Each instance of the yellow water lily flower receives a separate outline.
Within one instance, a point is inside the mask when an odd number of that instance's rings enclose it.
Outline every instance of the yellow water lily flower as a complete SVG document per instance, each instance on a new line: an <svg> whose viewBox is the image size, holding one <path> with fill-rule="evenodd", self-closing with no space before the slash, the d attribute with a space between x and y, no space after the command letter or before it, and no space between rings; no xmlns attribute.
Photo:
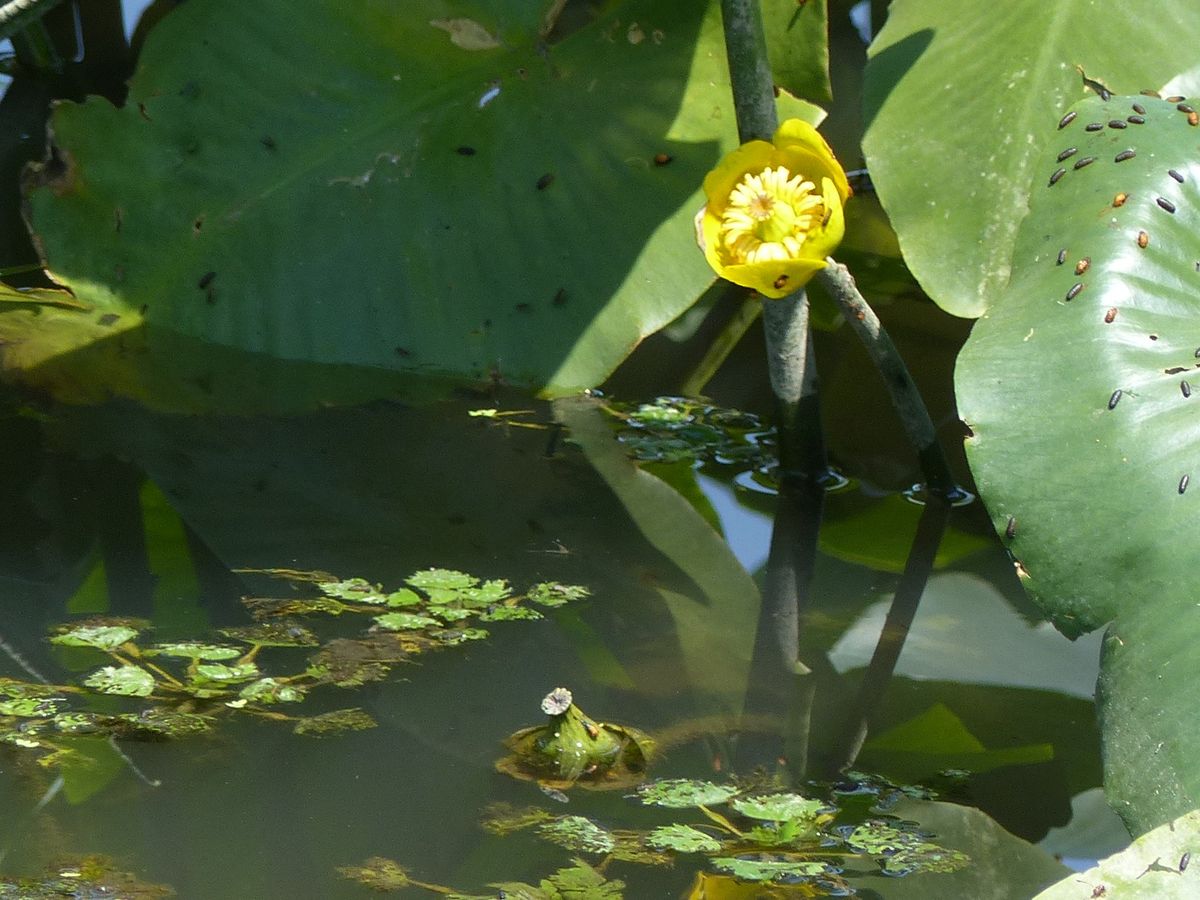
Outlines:
<svg viewBox="0 0 1200 900"><path fill-rule="evenodd" d="M730 152L705 178L703 186L708 201L696 218L697 240L717 275L772 298L781 298L803 287L816 272L825 267L825 259L839 245L844 233L843 204L852 194L845 173L825 141L812 125L797 118L782 122L771 141L753 140Z"/></svg>

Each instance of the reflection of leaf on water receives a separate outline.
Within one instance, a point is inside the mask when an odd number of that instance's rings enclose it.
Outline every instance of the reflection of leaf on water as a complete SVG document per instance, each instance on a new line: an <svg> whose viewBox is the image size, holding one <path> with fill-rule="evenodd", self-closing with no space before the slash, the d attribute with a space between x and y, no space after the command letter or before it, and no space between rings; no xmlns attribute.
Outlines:
<svg viewBox="0 0 1200 900"><path fill-rule="evenodd" d="M375 720L361 708L348 708L333 711L315 716L300 719L293 729L294 733L314 737L326 737L349 731L365 730L377 727Z"/></svg>
<svg viewBox="0 0 1200 900"><path fill-rule="evenodd" d="M86 678L84 684L106 694L147 697L153 693L155 685L154 679L149 672L135 665L123 665L119 667L106 666Z"/></svg>

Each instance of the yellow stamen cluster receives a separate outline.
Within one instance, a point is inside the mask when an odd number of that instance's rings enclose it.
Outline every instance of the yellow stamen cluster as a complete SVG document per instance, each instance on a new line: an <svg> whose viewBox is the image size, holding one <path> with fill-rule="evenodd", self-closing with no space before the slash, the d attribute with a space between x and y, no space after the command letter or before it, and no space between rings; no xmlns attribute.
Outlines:
<svg viewBox="0 0 1200 900"><path fill-rule="evenodd" d="M825 213L823 200L812 181L805 180L800 176L792 177L786 167L780 166L774 168L768 167L758 174L747 173L729 195L728 205L722 215L720 232L722 245L736 263L752 263L800 258L802 246L812 228L822 223Z"/></svg>

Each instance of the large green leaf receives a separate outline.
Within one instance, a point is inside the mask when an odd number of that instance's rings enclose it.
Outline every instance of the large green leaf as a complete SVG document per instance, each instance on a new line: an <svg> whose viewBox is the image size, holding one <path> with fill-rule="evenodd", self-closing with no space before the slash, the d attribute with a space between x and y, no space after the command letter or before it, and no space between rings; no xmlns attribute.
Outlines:
<svg viewBox="0 0 1200 900"><path fill-rule="evenodd" d="M24 365L34 365L111 330L152 349L174 335L286 359L525 382L559 393L597 384L647 335L673 319L709 286L713 276L693 246L692 219L703 174L736 140L717 5L623 0L566 36L539 37L552 3L416 0L355 3L207 0L183 5L152 32L123 109L99 99L57 107L51 124L64 165L47 167L30 198L34 230L53 275L93 309L85 312L55 310L55 329L35 328L26 309L0 317L0 337L21 336ZM815 119L818 110L784 96L780 112Z"/></svg>
<svg viewBox="0 0 1200 900"><path fill-rule="evenodd" d="M1194 64L1200 26L1192 0L1130 0L1098 7L1092 0L1011 0L999 8L987 0L950 3L927 0L897 0L890 5L887 23L871 47L866 76L865 104L869 123L863 144L875 185L900 239L906 262L933 300L953 315L977 317L1007 285L1016 232L1029 202L1029 184L1041 181L1043 129L1085 90L1076 65L1114 90L1130 93L1157 86Z"/></svg>
<svg viewBox="0 0 1200 900"><path fill-rule="evenodd" d="M1200 166L1196 154L1200 131L1187 104L1136 96L1083 100L1072 108L1077 117L1056 133L1055 120L1044 126L1029 214L1018 238L1011 285L976 325L955 375L962 415L974 434L966 444L971 465L998 532L1005 535L1028 591L1064 633L1077 634L1112 621L1100 676L1108 792L1118 810L1139 832L1196 806L1200 793L1200 739L1190 678L1200 663L1200 620L1196 616L1194 581L1200 554L1191 534L1200 491L1189 483L1200 478L1200 425L1189 379L1199 382L1200 324L1195 311L1200 277Z"/></svg>

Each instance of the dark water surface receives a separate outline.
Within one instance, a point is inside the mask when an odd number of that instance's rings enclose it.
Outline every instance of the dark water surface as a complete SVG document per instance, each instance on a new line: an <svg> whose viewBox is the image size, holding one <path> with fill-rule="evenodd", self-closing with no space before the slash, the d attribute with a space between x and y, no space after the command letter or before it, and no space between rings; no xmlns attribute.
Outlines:
<svg viewBox="0 0 1200 900"><path fill-rule="evenodd" d="M0 873L29 874L61 856L98 852L186 897L361 897L370 892L337 877L336 868L376 856L395 858L419 878L479 894L490 880L538 881L572 856L525 833L500 839L479 829L480 813L497 800L592 816L613 827L658 823L622 793L572 792L567 805L492 769L508 733L542 720L538 702L553 686L568 686L588 713L665 736L669 746L650 774L714 778L766 765L801 783L839 754L839 722L871 653L920 507L860 480L828 497L803 639L809 664L817 690L806 731L781 707L773 738L736 724L745 699L775 497L738 466L682 463L635 468L609 432L607 415L585 406L576 441L549 442L552 431L497 425L466 414L484 401L469 398L420 407L383 403L290 416L227 417L160 414L122 403L6 420L0 635L11 652L0 654L0 676L71 683L97 664L47 644L49 627L90 613L150 618L156 640L219 639L213 629L249 622L242 595L289 596L287 585L235 569L284 567L363 577L394 590L415 570L443 566L524 586L546 579L588 585L593 596L534 622L496 623L489 639L424 655L377 684L313 690L303 714L359 705L380 723L376 729L322 739L293 736L288 725L231 714L209 735L162 743L121 742L130 762L97 779L95 794L73 798L64 790L37 808L56 777L15 747L0 748L0 802L6 810ZM980 808L1016 835L1035 842L1071 820L1073 798L1086 806L1101 778L1092 701L1098 642L1068 642L1036 619L978 508L956 510L943 549L950 557L935 573L855 768L902 783L925 783L951 801ZM685 864L664 872L616 862L607 872L628 882L627 897L682 897L693 873ZM885 896L963 896L964 883L875 878L855 883ZM1100 829L1073 844L1063 836L1051 849L1086 857L1111 851L1112 821L1101 814L1075 824ZM258 660L267 674L301 670L307 650L264 650ZM309 621L323 638L361 634L365 622ZM535 403L521 421L549 425L555 411ZM146 701L99 698L96 709L140 709ZM897 726L926 723L915 740Z"/></svg>

